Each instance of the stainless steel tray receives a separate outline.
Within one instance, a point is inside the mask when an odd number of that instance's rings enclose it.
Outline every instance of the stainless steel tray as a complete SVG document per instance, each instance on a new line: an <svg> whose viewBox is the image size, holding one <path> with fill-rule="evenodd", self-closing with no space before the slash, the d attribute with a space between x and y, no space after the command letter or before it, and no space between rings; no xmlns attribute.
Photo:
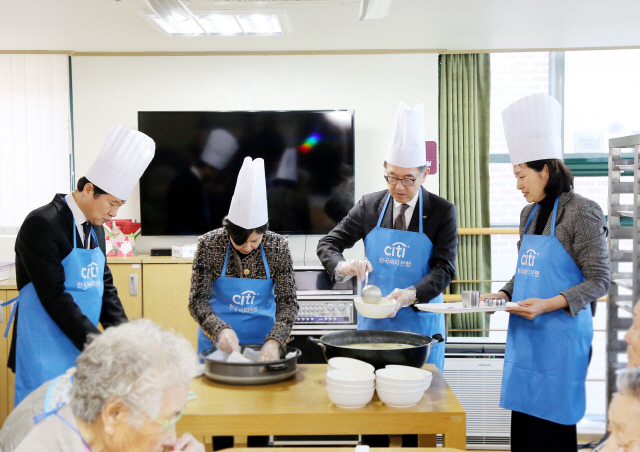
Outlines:
<svg viewBox="0 0 640 452"><path fill-rule="evenodd" d="M284 358L276 361L253 363L237 363L212 360L205 357L216 351L216 347L203 351L200 355L204 362L204 375L211 380L225 384L242 385L258 385L275 383L289 379L294 377L297 371L297 358L302 354L300 350L296 348L287 346L287 354L295 351L295 355L290 358ZM249 348L260 351L262 344L242 346L242 350Z"/></svg>

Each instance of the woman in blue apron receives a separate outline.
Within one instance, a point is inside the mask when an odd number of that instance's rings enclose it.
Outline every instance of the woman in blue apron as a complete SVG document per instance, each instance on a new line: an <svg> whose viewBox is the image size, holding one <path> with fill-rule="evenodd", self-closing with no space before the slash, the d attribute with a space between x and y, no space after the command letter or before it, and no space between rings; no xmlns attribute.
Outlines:
<svg viewBox="0 0 640 452"><path fill-rule="evenodd" d="M556 100L545 94L538 94L516 101L503 112L503 123L518 188L530 204L521 213L519 252L515 276L498 294L518 303L517 307L509 308L509 324L501 393L501 407L512 410L511 451L575 451L577 446L576 423L584 416L586 404L585 383L593 334L592 317L595 300L607 293L610 277L606 239L607 231L603 213L598 204L573 192L573 177L562 160L560 141L561 108Z"/></svg>
<svg viewBox="0 0 640 452"><path fill-rule="evenodd" d="M244 161L237 182L228 215L223 221L223 227L212 231L200 237L194 259L189 308L191 315L198 323L198 354L216 345L225 353L242 352L242 345L262 344L258 361L278 361L284 352L298 309L292 258L286 239L278 234L268 231L268 217L263 159L252 160L248 156ZM233 437L214 437L214 450L233 446ZM266 445L269 437L249 437L248 442L252 445Z"/></svg>
<svg viewBox="0 0 640 452"><path fill-rule="evenodd" d="M271 361L280 359L280 352L285 350L285 346L298 310L292 259L286 239L268 230L268 217L263 160L246 157L240 172L228 215L223 221L223 228L209 232L200 238L194 259L192 282L189 305L190 312L200 326L198 333L198 354L216 344L224 353L241 352L240 345L262 344L259 361Z"/></svg>

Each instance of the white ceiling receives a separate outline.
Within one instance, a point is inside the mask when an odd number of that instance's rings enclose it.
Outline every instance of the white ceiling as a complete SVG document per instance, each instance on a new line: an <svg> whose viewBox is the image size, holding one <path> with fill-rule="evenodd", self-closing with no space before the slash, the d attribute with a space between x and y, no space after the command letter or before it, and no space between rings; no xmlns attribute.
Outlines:
<svg viewBox="0 0 640 452"><path fill-rule="evenodd" d="M139 16L138 11L147 8L142 0L0 0L0 51L59 50L81 52L203 52L236 51L334 51L374 49L432 50L436 51L518 49L618 47L640 46L640 0L394 0L388 18L367 22L358 22L359 3L353 0L334 1L330 3L306 0L255 2L234 0L232 9L242 9L283 12L286 17L289 35L282 37L169 37L161 34ZM192 9L215 9L213 0L196 0L187 5Z"/></svg>

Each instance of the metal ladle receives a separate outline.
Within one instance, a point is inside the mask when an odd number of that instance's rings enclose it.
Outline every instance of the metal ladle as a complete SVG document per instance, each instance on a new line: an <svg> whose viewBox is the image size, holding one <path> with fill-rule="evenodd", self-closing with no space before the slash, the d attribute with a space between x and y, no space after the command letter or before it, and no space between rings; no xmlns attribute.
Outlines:
<svg viewBox="0 0 640 452"><path fill-rule="evenodd" d="M368 276L369 272L366 270L365 277L365 285L361 293L362 301L369 304L379 304L381 300L382 296L381 290L377 286L373 285L368 285ZM368 260L365 256L365 262Z"/></svg>

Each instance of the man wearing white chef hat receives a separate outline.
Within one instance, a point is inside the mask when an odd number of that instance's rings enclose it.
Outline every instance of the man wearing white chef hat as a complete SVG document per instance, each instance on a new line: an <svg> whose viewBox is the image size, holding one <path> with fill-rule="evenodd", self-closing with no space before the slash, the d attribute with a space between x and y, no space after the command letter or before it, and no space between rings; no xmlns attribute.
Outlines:
<svg viewBox="0 0 640 452"><path fill-rule="evenodd" d="M358 329L406 331L427 335L446 334L444 315L421 311L413 305L420 303L443 303L442 293L455 274L455 258L457 251L457 223L455 206L444 199L427 191L421 186L428 174L424 133L424 107L422 103L413 110L401 101L396 112L392 135L387 149L384 177L388 185L387 190L365 195L338 225L318 243L317 253L326 270L339 281L355 276L362 280L366 270L370 270L369 283L380 288L383 296L396 300L396 309L388 319L372 319L358 315ZM360 239L364 240L367 261L359 259L344 260L343 250L351 247ZM427 362L436 364L441 372L444 361L444 342L434 344Z"/></svg>
<svg viewBox="0 0 640 452"><path fill-rule="evenodd" d="M16 312L9 364L16 374L15 405L44 382L62 374L71 367L82 350L90 334L98 334L98 321L105 328L127 320L106 262L103 223L116 216L119 207L124 204L154 155L155 143L148 136L118 124L110 129L98 157L85 176L78 181L77 190L67 195L57 194L52 202L29 213L22 224L16 239L16 276L20 293L14 308Z"/></svg>
<svg viewBox="0 0 640 452"><path fill-rule="evenodd" d="M280 350L284 351L298 308L291 254L285 238L268 230L268 214L264 163L263 159L246 157L239 174L228 214L223 220L223 228L214 230L200 237L194 261L189 307L192 316L200 325L198 332L198 353L211 348L215 342L220 350L228 353L241 352L240 345L261 344L259 361L274 361L280 359Z"/></svg>
<svg viewBox="0 0 640 452"><path fill-rule="evenodd" d="M540 450L549 451L577 450L576 423L584 416L586 404L585 383L593 334L592 315L596 300L607 293L610 281L610 272L606 239L607 231L604 216L599 204L573 192L573 177L563 161L561 137L562 111L559 102L547 94L539 93L518 100L506 108L502 114L505 136L518 187L529 204L521 211L519 253L515 275L495 296L505 297L519 305L506 309L510 313L500 406L512 411L511 450L515 452Z"/></svg>

